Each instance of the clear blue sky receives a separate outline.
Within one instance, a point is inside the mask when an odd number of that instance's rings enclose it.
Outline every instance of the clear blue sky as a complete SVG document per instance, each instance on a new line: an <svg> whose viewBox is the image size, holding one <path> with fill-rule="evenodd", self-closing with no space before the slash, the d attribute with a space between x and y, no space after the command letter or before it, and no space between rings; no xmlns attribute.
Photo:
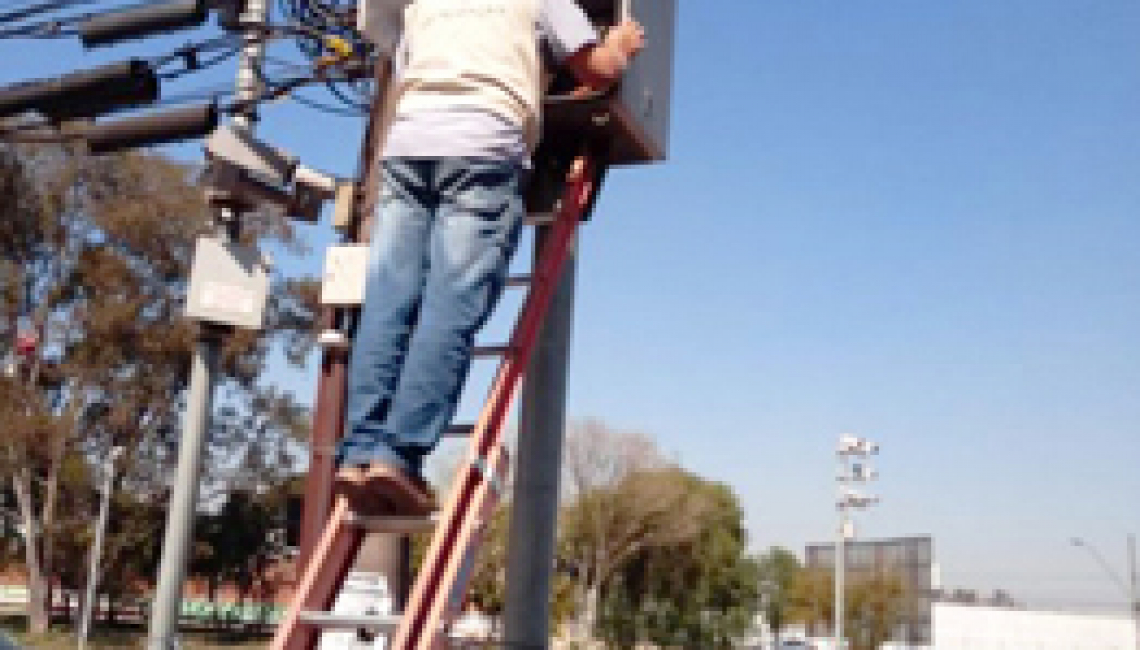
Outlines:
<svg viewBox="0 0 1140 650"><path fill-rule="evenodd" d="M1140 7L1126 0L957 0L953 2L780 0L680 0L671 158L667 164L612 173L594 221L584 231L569 401L570 413L653 434L667 452L698 473L731 484L743 502L755 548L778 544L794 548L833 538L834 444L839 433L853 432L881 442L881 505L857 518L864 537L931 534L946 586L1007 589L1023 601L1058 606L1122 606L1126 599L1085 551L1069 546L1070 536L1085 536L1124 575L1126 533L1140 530L1140 198ZM283 104L268 109L261 134L319 166L348 175L355 167L360 124ZM155 42L85 56L74 43L35 44L0 42L0 82L43 75L133 52L155 52ZM311 372L281 376L307 400L312 396ZM178 84L182 90L230 79L233 67ZM317 272L319 255L287 263L290 272ZM308 231L317 250L331 239L323 226Z"/></svg>

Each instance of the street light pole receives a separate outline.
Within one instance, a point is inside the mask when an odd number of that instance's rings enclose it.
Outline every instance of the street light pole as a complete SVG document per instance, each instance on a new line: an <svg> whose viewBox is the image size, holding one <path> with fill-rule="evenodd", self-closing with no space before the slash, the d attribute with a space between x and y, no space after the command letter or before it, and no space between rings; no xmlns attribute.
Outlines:
<svg viewBox="0 0 1140 650"><path fill-rule="evenodd" d="M1140 592L1138 588L1136 560L1136 550L1135 535L1130 533L1128 536L1128 551L1130 612L1134 622L1134 640L1137 650L1140 650Z"/></svg>
<svg viewBox="0 0 1140 650"><path fill-rule="evenodd" d="M849 513L851 509L864 509L878 502L878 497L865 495L848 485L853 484L862 484L877 478L877 472L868 466L867 458L878 453L878 445L866 439L844 434L840 438L837 450L838 472L837 476L838 488L837 508L839 513L838 537L835 551L835 591L833 637L834 650L840 650L845 647L844 630L844 614L845 596L844 583L846 567L845 557L847 538L853 536L853 526Z"/></svg>
<svg viewBox="0 0 1140 650"><path fill-rule="evenodd" d="M1073 546L1085 548L1111 580L1117 584L1128 597L1129 601L1129 613L1134 623L1134 642L1136 649L1140 650L1140 593L1137 576L1135 534L1128 534L1127 541L1129 580L1127 584L1094 546L1082 538L1075 537L1070 540Z"/></svg>
<svg viewBox="0 0 1140 650"><path fill-rule="evenodd" d="M844 637L845 560L848 519L844 508L840 505L840 519L835 558L835 575L834 582L835 586L834 607L833 642L834 650L841 650Z"/></svg>

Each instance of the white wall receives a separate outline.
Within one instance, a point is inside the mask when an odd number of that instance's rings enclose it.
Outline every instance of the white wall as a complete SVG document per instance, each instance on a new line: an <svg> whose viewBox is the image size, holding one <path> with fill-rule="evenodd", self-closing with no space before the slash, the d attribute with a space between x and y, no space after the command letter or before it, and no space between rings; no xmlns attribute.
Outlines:
<svg viewBox="0 0 1140 650"><path fill-rule="evenodd" d="M1126 615L1069 613L1034 611L943 603L935 603L933 607L934 650L1136 650L1136 623Z"/></svg>

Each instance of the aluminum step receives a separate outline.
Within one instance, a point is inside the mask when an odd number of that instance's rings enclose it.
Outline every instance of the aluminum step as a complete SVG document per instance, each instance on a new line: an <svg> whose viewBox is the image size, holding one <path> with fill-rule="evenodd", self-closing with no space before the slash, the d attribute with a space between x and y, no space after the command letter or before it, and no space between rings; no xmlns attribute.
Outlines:
<svg viewBox="0 0 1140 650"><path fill-rule="evenodd" d="M324 630L366 630L382 634L391 634L395 632L399 625L401 618L399 614L370 615L350 614L339 614L330 612L312 611L301 611L299 618L301 623ZM445 628L441 628L447 638L453 641L464 641L463 637L447 632Z"/></svg>
<svg viewBox="0 0 1140 650"><path fill-rule="evenodd" d="M472 350L472 356L475 358L479 358L500 357L507 353L510 349L510 345L477 345Z"/></svg>
<svg viewBox="0 0 1140 650"><path fill-rule="evenodd" d="M312 611L302 611L299 618L305 624L325 630L358 630L362 629L386 633L394 632L400 621L400 616L395 614L382 615L339 614L330 612Z"/></svg>
<svg viewBox="0 0 1140 650"><path fill-rule="evenodd" d="M449 437L466 437L471 435L474 431L475 425L468 423L466 424L454 424L449 426L444 432L444 436Z"/></svg>
<svg viewBox="0 0 1140 650"><path fill-rule="evenodd" d="M555 220L556 214L552 212L538 212L534 213L528 213L523 221L527 225L547 225L552 224Z"/></svg>
<svg viewBox="0 0 1140 650"><path fill-rule="evenodd" d="M431 532L437 525L436 516L421 517L362 516L354 514L348 518L348 523L369 532L407 535L427 532Z"/></svg>

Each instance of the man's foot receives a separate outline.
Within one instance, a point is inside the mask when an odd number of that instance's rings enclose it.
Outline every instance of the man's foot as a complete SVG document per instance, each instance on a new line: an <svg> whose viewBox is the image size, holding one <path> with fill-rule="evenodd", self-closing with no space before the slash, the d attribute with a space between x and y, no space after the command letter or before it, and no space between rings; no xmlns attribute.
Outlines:
<svg viewBox="0 0 1140 650"><path fill-rule="evenodd" d="M396 467L382 463L341 467L336 474L335 487L337 492L346 496L356 513L367 516L390 515L405 516L425 516L438 509L434 494L429 485L421 478L411 475Z"/></svg>

